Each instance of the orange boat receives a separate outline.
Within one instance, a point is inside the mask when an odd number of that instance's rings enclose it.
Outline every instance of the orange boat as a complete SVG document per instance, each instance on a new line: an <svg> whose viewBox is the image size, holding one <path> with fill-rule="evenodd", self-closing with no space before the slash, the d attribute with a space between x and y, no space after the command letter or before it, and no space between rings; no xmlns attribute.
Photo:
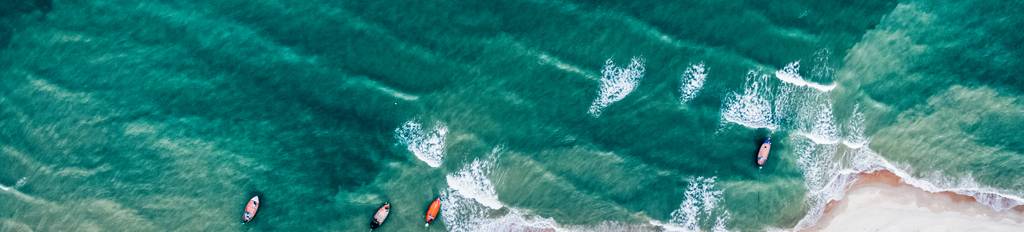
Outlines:
<svg viewBox="0 0 1024 232"><path fill-rule="evenodd" d="M438 197L430 204L428 209L426 213L425 220L426 222L425 227L428 227L436 218L440 210L441 204L440 198Z"/></svg>
<svg viewBox="0 0 1024 232"><path fill-rule="evenodd" d="M259 196L253 196L248 202L244 209L244 214L243 212L242 219L243 223L246 223L251 221L255 217L259 207L260 201Z"/></svg>
<svg viewBox="0 0 1024 232"><path fill-rule="evenodd" d="M766 138L762 144L756 157L756 162L759 167L761 167L766 163L770 150L771 144L770 137Z"/></svg>

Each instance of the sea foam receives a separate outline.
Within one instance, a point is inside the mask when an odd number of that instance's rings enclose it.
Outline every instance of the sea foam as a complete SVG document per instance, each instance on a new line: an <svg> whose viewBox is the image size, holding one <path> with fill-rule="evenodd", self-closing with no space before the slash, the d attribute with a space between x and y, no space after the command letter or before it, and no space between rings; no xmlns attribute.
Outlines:
<svg viewBox="0 0 1024 232"><path fill-rule="evenodd" d="M717 188L716 183L716 177L696 177L689 180L690 184L684 193L683 200L679 208L671 213L670 225L663 226L670 231L701 231L700 227L702 222L708 224L713 223L712 231L726 231L725 226L730 217L728 212L718 207L722 199L723 191Z"/></svg>
<svg viewBox="0 0 1024 232"><path fill-rule="evenodd" d="M817 144L835 144L839 143L839 129L836 124L833 113L831 100L827 96L822 94L813 93L804 98L804 103L800 106L796 118L798 119L794 123L796 124L797 134L812 140Z"/></svg>
<svg viewBox="0 0 1024 232"><path fill-rule="evenodd" d="M680 103L684 104L694 99L700 92L703 87L707 75L705 65L702 61L701 63L691 65L690 67L686 69L681 78L680 97Z"/></svg>
<svg viewBox="0 0 1024 232"><path fill-rule="evenodd" d="M852 183L856 181L861 174L882 171L888 171L899 177L903 183L932 193L949 192L972 197L978 202L998 211L1007 210L1020 205L1024 205L1024 197L979 184L969 176L961 177L950 177L936 172L922 177L911 175L908 166L900 165L889 161L866 146L851 147L847 145L848 149L836 149L836 145L827 145L815 144L807 139L802 141L793 141L797 144L798 164L804 172L805 184L808 189L807 203L810 207L807 213L796 225L795 230L801 230L812 226L820 220L828 203L832 201L841 200Z"/></svg>
<svg viewBox="0 0 1024 232"><path fill-rule="evenodd" d="M497 194L494 186L487 176L490 173L494 163L493 157L486 160L476 160L465 166L457 173L447 175L446 178L448 184L454 192L461 196L474 200L482 205L492 209L499 209L505 206L497 199Z"/></svg>
<svg viewBox="0 0 1024 232"><path fill-rule="evenodd" d="M411 152L420 160L424 162L431 167L440 167L443 161L445 146L445 138L448 132L448 128L444 124L437 122L432 129L428 130L424 128L422 124L413 120L407 122L395 130L395 135L399 142L405 145L407 149Z"/></svg>
<svg viewBox="0 0 1024 232"><path fill-rule="evenodd" d="M600 87L598 97L594 100L587 112L594 117L599 117L604 109L608 106L623 99L635 90L644 75L645 70L643 58L633 57L629 65L625 67L619 67L610 59L607 60L601 72Z"/></svg>
<svg viewBox="0 0 1024 232"><path fill-rule="evenodd" d="M743 92L732 92L723 103L722 118L726 121L742 125L751 128L765 128L775 130L778 126L773 116L772 109L773 105L769 98L772 93L772 89L768 85L769 76L755 71L749 71L746 77L745 87Z"/></svg>
<svg viewBox="0 0 1024 232"><path fill-rule="evenodd" d="M782 69L775 72L775 76L780 80L784 82L798 86L804 86L812 88L822 92L828 92L832 90L836 87L836 84L823 85L805 80L799 73L800 65L800 61L795 61L788 64Z"/></svg>
<svg viewBox="0 0 1024 232"><path fill-rule="evenodd" d="M867 144L868 140L865 134L864 128L865 118L864 114L860 110L860 105L855 105L851 116L848 122L844 128L844 133L843 144L851 148L858 148L862 147Z"/></svg>
<svg viewBox="0 0 1024 232"><path fill-rule="evenodd" d="M552 219L530 215L526 210L506 206L499 201L494 185L488 177L493 170L500 148L495 148L485 159L477 159L461 168L458 172L446 176L448 187L442 194L442 200L445 204L442 216L449 231L457 232L476 231L527 231L560 230L558 224Z"/></svg>

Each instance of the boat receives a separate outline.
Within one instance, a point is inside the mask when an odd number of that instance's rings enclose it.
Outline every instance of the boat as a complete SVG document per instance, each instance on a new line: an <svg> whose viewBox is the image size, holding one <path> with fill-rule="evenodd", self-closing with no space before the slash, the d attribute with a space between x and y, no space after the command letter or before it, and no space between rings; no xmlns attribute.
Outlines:
<svg viewBox="0 0 1024 232"><path fill-rule="evenodd" d="M242 221L243 223L247 223L254 219L258 210L260 202L260 200L259 196L253 196L248 202L244 208L244 212L242 216Z"/></svg>
<svg viewBox="0 0 1024 232"><path fill-rule="evenodd" d="M770 137L766 138L760 147L756 157L756 162L759 167L763 167L766 162L768 158L771 145Z"/></svg>
<svg viewBox="0 0 1024 232"><path fill-rule="evenodd" d="M384 222L388 216L390 209L390 204L386 202L380 207L379 207L375 214L374 214L370 224L371 230L375 229L381 226Z"/></svg>
<svg viewBox="0 0 1024 232"><path fill-rule="evenodd" d="M440 210L441 204L440 198L438 197L430 204L427 211L425 216L425 220L426 222L425 227L428 227L436 218Z"/></svg>

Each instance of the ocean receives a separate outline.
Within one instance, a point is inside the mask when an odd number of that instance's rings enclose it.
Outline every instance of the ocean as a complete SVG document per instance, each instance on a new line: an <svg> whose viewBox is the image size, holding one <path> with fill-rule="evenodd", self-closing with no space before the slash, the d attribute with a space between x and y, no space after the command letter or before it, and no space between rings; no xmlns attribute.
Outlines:
<svg viewBox="0 0 1024 232"><path fill-rule="evenodd" d="M1024 204L1024 47L1024 2L980 0L948 1L591 1L554 0L470 1L328 1L224 0L220 1L0 0L0 231L367 231L372 213L385 201L392 205L391 216L378 231L736 231L801 230L817 223L828 201L842 198L843 190L862 172L888 169L919 189L966 194L999 211ZM252 195L262 195L261 209L252 223L240 224L242 209ZM424 230L424 212L435 196L442 199L441 217ZM771 155L763 169L753 163L761 140L772 138Z"/></svg>

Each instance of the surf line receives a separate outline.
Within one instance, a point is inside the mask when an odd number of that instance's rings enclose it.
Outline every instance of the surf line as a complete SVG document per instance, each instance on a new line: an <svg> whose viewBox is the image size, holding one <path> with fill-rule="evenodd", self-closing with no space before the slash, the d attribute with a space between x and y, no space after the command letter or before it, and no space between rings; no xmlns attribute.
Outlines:
<svg viewBox="0 0 1024 232"><path fill-rule="evenodd" d="M799 73L799 67L800 61L795 61L788 64L782 69L775 72L775 76L780 80L786 83L792 84L798 86L803 86L812 88L817 90L821 92L828 92L834 89L837 85L834 83L826 85L821 84L808 81L804 79Z"/></svg>

